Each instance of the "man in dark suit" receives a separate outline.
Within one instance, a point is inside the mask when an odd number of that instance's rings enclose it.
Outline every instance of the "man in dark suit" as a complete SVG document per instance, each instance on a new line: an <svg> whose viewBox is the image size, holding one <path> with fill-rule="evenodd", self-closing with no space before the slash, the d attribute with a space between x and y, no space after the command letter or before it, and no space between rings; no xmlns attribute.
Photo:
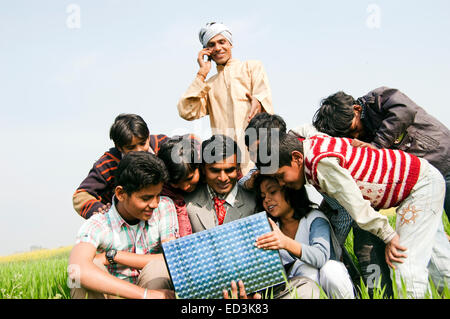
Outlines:
<svg viewBox="0 0 450 319"><path fill-rule="evenodd" d="M203 161L201 169L203 177L205 183L198 186L196 190L185 198L187 205L187 211L192 227L194 233L204 230L251 215L256 212L256 204L255 195L251 192L247 191L237 184L238 178L240 174L240 165L241 155L240 150L235 141L226 135L213 135L210 139L206 140L202 143L202 151Z"/></svg>

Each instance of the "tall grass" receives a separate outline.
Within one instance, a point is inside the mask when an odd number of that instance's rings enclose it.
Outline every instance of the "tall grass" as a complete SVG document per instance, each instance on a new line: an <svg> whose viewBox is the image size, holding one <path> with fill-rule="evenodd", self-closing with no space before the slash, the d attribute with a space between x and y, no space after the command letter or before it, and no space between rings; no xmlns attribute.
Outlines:
<svg viewBox="0 0 450 319"><path fill-rule="evenodd" d="M40 259L34 258L17 261L0 262L0 299L51 299L70 298L70 290L67 285L67 269L68 259L70 251L66 249L64 251L48 255L44 253L44 257Z"/></svg>
<svg viewBox="0 0 450 319"><path fill-rule="evenodd" d="M379 285L373 288L373 296L370 296L368 287L365 284L361 278L359 285L355 288L357 289L358 298L363 299L383 299L390 298L385 295L385 287L380 287ZM441 292L436 286L430 277L429 282L430 289L424 298L427 299L450 299L450 293L449 288L446 284ZM393 299L407 299L408 295L406 291L406 287L402 279L401 282L401 287L398 287L396 281L392 280L393 290ZM345 247L350 254L355 265L359 268L359 264L353 249L353 233L351 230L345 242ZM444 211L442 218L444 229L447 234L450 234L450 223ZM389 223L395 230L396 218L396 214L391 212L388 216ZM395 270L393 275L395 279ZM375 282L381 282L379 279Z"/></svg>
<svg viewBox="0 0 450 319"><path fill-rule="evenodd" d="M71 247L65 247L53 250L44 250L30 253L18 254L12 256L0 257L0 299L56 299L60 298L65 299L70 298L70 290L67 285L67 271L68 259ZM424 298L437 299L450 299L450 294L449 287L444 287L443 291L439 292L432 281L430 281L430 291ZM359 266L353 251L353 234L351 231L345 243L346 247L357 267ZM359 299L369 299L371 297L363 281L356 288ZM399 289L393 281L394 291L394 299L406 298L406 290L403 284ZM374 287L373 292L373 299L382 299L386 298L383 287ZM450 235L450 224L445 214L443 214L443 219L445 231ZM388 218L391 225L395 227L396 216L391 214ZM322 289L320 298L327 298ZM269 299L272 295L266 295Z"/></svg>

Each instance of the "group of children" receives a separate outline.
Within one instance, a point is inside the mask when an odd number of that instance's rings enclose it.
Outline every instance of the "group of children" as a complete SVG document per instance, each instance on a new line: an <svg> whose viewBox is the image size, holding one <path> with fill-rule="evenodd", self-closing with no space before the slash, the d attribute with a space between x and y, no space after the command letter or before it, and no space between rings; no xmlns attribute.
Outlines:
<svg viewBox="0 0 450 319"><path fill-rule="evenodd" d="M352 226L365 236L355 237L355 245L367 253L365 268L372 263L387 271L381 273L382 283L392 290L391 278L395 278L398 287L405 283L409 297L424 298L429 288L429 276L440 290L450 282L450 243L444 232L442 217L444 203L448 215L450 181L449 162L450 133L447 128L397 90L380 88L356 100L341 91L323 100L313 119L313 126L307 125L288 131L284 120L278 115L259 113L248 122L245 144L256 166L243 177L240 170L240 149L232 138L222 135L215 135L203 142L193 135L177 136L151 135L145 121L136 114L120 114L109 131L115 145L98 160L73 196L74 208L86 221L80 229L69 263L75 271L69 273L70 278L80 284L72 290L72 298L110 298L116 296L127 298L174 298L173 287L162 256L161 243L181 237L262 211L268 212L273 231L254 240L259 249L278 249L290 283L305 298L317 298L319 285L331 298L355 298L355 291L347 269L342 261L344 240ZM396 207L397 217L395 230L389 225L387 217L376 210ZM320 207L310 202L306 186L315 188L324 198ZM275 294L275 298L290 298L285 286ZM240 296L245 296L245 283L239 283ZM364 247L375 247L369 254ZM367 281L367 269L362 270ZM238 288L232 283L232 291Z"/></svg>

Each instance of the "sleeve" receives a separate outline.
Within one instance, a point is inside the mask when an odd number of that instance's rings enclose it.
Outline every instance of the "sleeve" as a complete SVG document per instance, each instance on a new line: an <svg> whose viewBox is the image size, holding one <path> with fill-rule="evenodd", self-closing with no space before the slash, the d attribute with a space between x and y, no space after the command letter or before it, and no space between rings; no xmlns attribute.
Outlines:
<svg viewBox="0 0 450 319"><path fill-rule="evenodd" d="M252 70L251 74L252 78L252 90L251 94L259 101L266 112L272 114L274 113L272 103L272 99L270 86L267 74L261 62L257 61L252 65Z"/></svg>
<svg viewBox="0 0 450 319"><path fill-rule="evenodd" d="M104 206L111 199L107 198L102 198L101 194L106 194L109 189L112 193L113 177L114 179L113 173L117 168L117 162L113 159L103 155L94 165L87 176L80 185L73 196L73 205L75 209L83 218L88 219L99 209L97 208Z"/></svg>
<svg viewBox="0 0 450 319"><path fill-rule="evenodd" d="M244 187L246 181L250 179L254 172L256 172L258 170L256 166L249 170L249 172L247 174L238 180L238 184L243 188L246 189L245 186Z"/></svg>
<svg viewBox="0 0 450 319"><path fill-rule="evenodd" d="M168 140L168 136L167 136L163 134L159 134L155 135L150 135L150 146L156 155L157 155L160 149L162 144L163 144Z"/></svg>
<svg viewBox="0 0 450 319"><path fill-rule="evenodd" d="M304 138L309 138L318 134L322 134L323 136L323 133L321 133L311 124L305 124L294 128L289 131L291 131L297 135Z"/></svg>
<svg viewBox="0 0 450 319"><path fill-rule="evenodd" d="M98 209L104 205L97 197L91 195L90 193L83 189L77 189L72 198L73 202L73 206L77 213L81 216L86 219L90 218Z"/></svg>
<svg viewBox="0 0 450 319"><path fill-rule="evenodd" d="M179 228L176 208L172 200L168 197L162 196L160 200L160 203L158 207L159 219L159 223L158 230L159 228L160 238L161 242L172 240L180 237L179 234Z"/></svg>
<svg viewBox="0 0 450 319"><path fill-rule="evenodd" d="M331 251L330 252L331 242L330 227L328 222L324 218L318 217L311 223L310 230L309 241L309 245L302 245L302 255L300 260L319 269L330 259Z"/></svg>
<svg viewBox="0 0 450 319"><path fill-rule="evenodd" d="M90 243L96 247L97 249L105 246L105 242L107 244L108 230L98 218L92 218L84 222L84 223L79 230L77 234L75 244L82 242ZM102 219L104 217L99 215Z"/></svg>
<svg viewBox="0 0 450 319"><path fill-rule="evenodd" d="M396 89L385 88L379 93L374 94L375 99L374 103L376 103L383 113L384 117L380 126L375 132L375 134L371 144L379 148L391 148L394 143L398 139L404 134L406 130L414 121L416 113L416 104L401 92Z"/></svg>
<svg viewBox="0 0 450 319"><path fill-rule="evenodd" d="M210 103L209 101L208 94L210 87L197 76L184 94L179 101L177 106L180 117L184 119L189 121L193 120L198 119L209 114Z"/></svg>
<svg viewBox="0 0 450 319"><path fill-rule="evenodd" d="M372 208L370 202L364 199L359 188L347 169L340 167L338 159L329 157L321 160L317 166L317 177L321 190L331 197L337 200L347 211L356 223L363 229L372 233L387 243L394 237L395 232L389 224L387 217L381 214Z"/></svg>

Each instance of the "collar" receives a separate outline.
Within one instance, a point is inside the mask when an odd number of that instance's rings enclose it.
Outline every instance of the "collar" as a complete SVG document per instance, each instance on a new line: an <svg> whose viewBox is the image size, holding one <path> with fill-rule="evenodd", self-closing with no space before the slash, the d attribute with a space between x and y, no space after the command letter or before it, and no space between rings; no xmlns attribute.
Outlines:
<svg viewBox="0 0 450 319"><path fill-rule="evenodd" d="M360 118L363 125L364 126L365 136L361 138L360 139L365 142L369 142L373 140L375 128L374 127L374 122L369 119L371 118L367 115L369 108L367 104L370 103L375 103L370 100L366 100L365 97L360 97L362 98L358 98L356 102L362 107Z"/></svg>
<svg viewBox="0 0 450 319"><path fill-rule="evenodd" d="M238 192L238 183L236 183L228 194L224 195L220 195L215 192L208 184L207 186L207 190L211 200L213 200L215 196L216 197L223 199L232 207L233 207L236 201L236 197Z"/></svg>
<svg viewBox="0 0 450 319"><path fill-rule="evenodd" d="M118 233L121 231L122 225L130 226L123 218L120 214L117 209L116 204L118 201L114 195L113 195L111 208L110 208L108 212L106 213L112 228L113 232L117 232ZM147 222L142 220L136 225L138 225L138 229L145 227L145 226Z"/></svg>
<svg viewBox="0 0 450 319"><path fill-rule="evenodd" d="M361 114L361 120L364 120L366 116L366 104L363 97L357 99L356 103L361 106L362 109Z"/></svg>
<svg viewBox="0 0 450 319"><path fill-rule="evenodd" d="M238 63L240 61L237 59L232 58L230 59L229 59L225 65L217 65L216 67L218 72L222 71L223 70L225 69L223 68L227 68L234 64Z"/></svg>

